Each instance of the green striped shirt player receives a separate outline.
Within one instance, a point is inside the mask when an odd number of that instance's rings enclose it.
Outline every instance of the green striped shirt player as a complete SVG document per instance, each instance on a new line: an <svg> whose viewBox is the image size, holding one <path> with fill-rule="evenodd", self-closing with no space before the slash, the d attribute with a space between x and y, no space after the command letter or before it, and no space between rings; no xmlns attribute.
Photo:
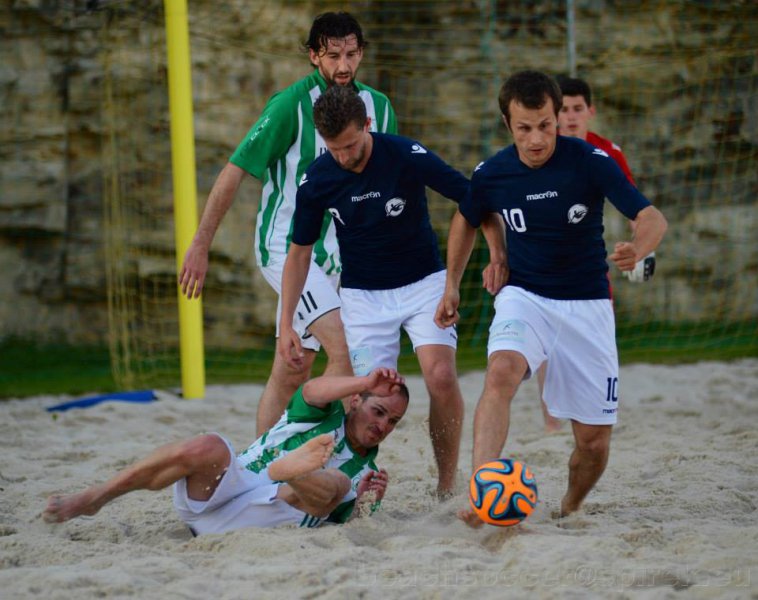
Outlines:
<svg viewBox="0 0 758 600"><path fill-rule="evenodd" d="M350 481L350 488L338 505L325 519L306 514L300 522L301 526L316 527L326 520L338 523L345 523L352 513L361 480L373 473L380 472L375 462L379 444L368 447L361 442L359 433L348 435L347 426L347 416L341 400L336 400L322 406L310 404L303 398L303 387L300 387L291 399L283 415L277 424L238 456L238 462L252 472L261 473L275 460L282 457L311 439L323 434L328 434L334 438L334 446L331 457L323 467L340 470ZM370 398L357 396L356 401L362 403ZM358 412L353 412L351 418L359 419ZM378 507L380 500L372 504L372 509ZM355 422L353 429L361 424Z"/></svg>
<svg viewBox="0 0 758 600"><path fill-rule="evenodd" d="M314 159L326 151L326 147L313 122L312 105L328 85L318 69L272 97L258 120L230 158L230 162L262 181L263 187L258 211L255 238L255 253L259 266L265 267L284 260L290 243L297 188L305 170ZM372 131L397 133L396 115L387 96L355 80L353 84L366 105ZM326 215L323 222L321 238L314 246L314 260L327 274L340 273L339 255L332 216Z"/></svg>
<svg viewBox="0 0 758 600"><path fill-rule="evenodd" d="M179 275L180 292L190 298L200 297L208 269L208 254L214 236L224 216L232 204L243 179L248 174L260 179L263 183L255 233L254 251L261 274L277 294L281 296L283 267L290 242L297 188L308 165L327 148L313 125L312 105L329 85L353 86L365 103L375 132L397 133L395 112L386 96L354 79L366 44L359 22L346 12L326 12L315 18L305 44L314 72L271 97L261 115L220 173L210 193L196 233L185 255ZM341 267L334 227L330 218L324 218L293 324L304 350L299 370L291 371L281 357L275 355L270 375L258 404L257 431L260 435L276 423L295 390L309 378L315 356L323 344L328 358L326 371L335 374L352 373L340 315L340 299L337 291ZM275 323L278 329L282 305L279 298Z"/></svg>
<svg viewBox="0 0 758 600"><path fill-rule="evenodd" d="M388 480L386 471L376 468L377 446L389 435L406 412L409 398L403 379L395 370L380 368L365 376L323 376L308 381L293 396L283 417L273 429L237 457L230 442L218 433L209 433L158 447L151 454L119 472L105 482L96 484L78 493L51 496L42 516L47 522L62 522L83 515L93 515L115 498L137 490L159 490L173 484L173 505L179 517L195 535L224 532L251 527L274 527L280 525L316 526L327 520L342 524L353 514L355 506L378 505L386 492ZM341 400L332 398L344 398L349 409L346 413Z"/></svg>

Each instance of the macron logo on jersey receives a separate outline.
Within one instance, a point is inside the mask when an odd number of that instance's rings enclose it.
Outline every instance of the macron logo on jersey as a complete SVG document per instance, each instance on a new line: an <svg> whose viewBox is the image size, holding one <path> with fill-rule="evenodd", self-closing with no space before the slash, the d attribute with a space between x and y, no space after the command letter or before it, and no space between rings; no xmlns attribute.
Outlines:
<svg viewBox="0 0 758 600"><path fill-rule="evenodd" d="M307 173L303 173L303 174L300 181L299 186L301 186L308 182L307 175Z"/></svg>
<svg viewBox="0 0 758 600"><path fill-rule="evenodd" d="M351 196L351 202L360 202L367 199L381 198L381 192L372 191L367 193L360 196Z"/></svg>
<svg viewBox="0 0 758 600"><path fill-rule="evenodd" d="M555 198L559 195L557 191L546 191L541 193L533 194L526 195L526 201L540 200L548 198Z"/></svg>
<svg viewBox="0 0 758 600"><path fill-rule="evenodd" d="M417 143L414 143L411 147L411 153L416 154L426 154L427 150Z"/></svg>
<svg viewBox="0 0 758 600"><path fill-rule="evenodd" d="M609 154L608 154L603 150L599 148L595 148L593 151L593 155L604 156L602 157L609 158Z"/></svg>
<svg viewBox="0 0 758 600"><path fill-rule="evenodd" d="M484 161L483 161L479 163L478 163L474 169L474 172L476 172L484 165Z"/></svg>

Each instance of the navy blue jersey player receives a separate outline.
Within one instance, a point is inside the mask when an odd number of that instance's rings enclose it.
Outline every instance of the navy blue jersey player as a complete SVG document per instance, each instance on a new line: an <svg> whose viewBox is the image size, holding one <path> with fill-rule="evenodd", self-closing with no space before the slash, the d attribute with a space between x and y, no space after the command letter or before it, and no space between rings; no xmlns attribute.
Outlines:
<svg viewBox="0 0 758 600"><path fill-rule="evenodd" d="M335 86L327 90L314 104L314 121L329 151L311 163L299 185L291 243L283 274L282 309L278 350L291 367L298 369L301 351L292 323L308 269L313 244L318 240L324 213L330 213L335 224L342 265L340 297L342 318L354 373L363 374L376 367L395 368L399 353L401 328L407 332L415 350L430 394L430 431L439 473L437 492L444 496L453 492L463 416L463 405L455 365L456 333L453 326L438 328L434 322L434 310L444 291L445 272L427 208L426 185L454 201L461 202L468 193L469 181L419 142L397 136L372 133L364 105L352 90ZM503 262L502 221L487 220L491 230L485 232L496 260Z"/></svg>
<svg viewBox="0 0 758 600"><path fill-rule="evenodd" d="M500 91L499 102L505 124L514 137L514 143L477 167L472 179L470 197L459 205L464 218L453 221L448 242L448 268L445 294L435 316L439 326L450 326L457 318L460 279L471 251L475 229L485 214L501 214L506 224L508 283L495 298L495 315L489 331L487 374L474 419L473 468L501 456L507 436L511 401L520 383L547 361L544 400L552 416L571 420L575 444L569 463L568 489L562 500L559 515L575 512L604 471L609 453L611 430L616 420L618 400L618 364L602 222L604 197L635 224L634 240L617 243L610 258L622 271L629 271L659 245L667 227L665 217L631 185L612 157L581 140L557 137L557 116L562 104L559 86L551 77L535 71L521 71L507 80ZM458 516L473 527L482 524L470 509L462 509Z"/></svg>
<svg viewBox="0 0 758 600"><path fill-rule="evenodd" d="M502 215L506 222L506 236L510 272L509 283L544 297L556 299L587 299L610 298L605 245L603 238L603 210L606 194L617 209L631 219L651 204L625 177L617 164L603 151L579 139L558 136L553 153L548 162L540 168L531 168L521 161L516 146L509 146L478 166L472 177L471 198L460 205L460 211L471 225L478 226L482 216L492 212Z"/></svg>
<svg viewBox="0 0 758 600"><path fill-rule="evenodd" d="M300 245L313 245L320 237L323 213L329 212L332 216L336 230L342 264L341 287L374 290L391 289L414 283L445 268L440 256L436 235L431 225L425 190L425 185L459 203L470 189L468 179L418 142L399 136L369 132L371 154L360 174L343 168L330 153L323 154L308 168L298 190L292 241Z"/></svg>

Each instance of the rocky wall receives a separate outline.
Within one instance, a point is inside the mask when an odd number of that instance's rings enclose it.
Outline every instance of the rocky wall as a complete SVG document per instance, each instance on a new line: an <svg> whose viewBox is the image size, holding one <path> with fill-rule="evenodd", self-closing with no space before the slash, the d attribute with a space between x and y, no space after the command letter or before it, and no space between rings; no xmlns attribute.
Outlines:
<svg viewBox="0 0 758 600"><path fill-rule="evenodd" d="M134 289L169 285L175 275L164 27L161 2L139 2L13 0L0 9L0 268L0 338L14 335L91 342L105 342L108 330L108 290L116 271L136 280ZM592 81L599 112L594 129L622 143L641 188L667 214L672 228L660 252L658 285L629 291L619 302L640 314L663 320L758 317L758 250L755 243L758 140L756 7L744 2L637 2L577 1L578 72ZM401 133L418 137L464 172L509 140L497 116L496 91L507 72L524 67L565 72L565 3L375 1L346 6L361 18L371 43L362 67L362 79L390 94L399 116ZM305 1L213 2L192 0L190 19L199 211L217 173L271 95L307 72L307 58L298 48L315 13L332 5ZM224 345L231 338L243 345L271 330L276 300L253 267L252 230L260 187L249 177L214 241L205 304L207 341ZM623 219L608 217L608 237L626 235ZM434 218L443 231L449 209ZM124 251L114 260L114 247Z"/></svg>

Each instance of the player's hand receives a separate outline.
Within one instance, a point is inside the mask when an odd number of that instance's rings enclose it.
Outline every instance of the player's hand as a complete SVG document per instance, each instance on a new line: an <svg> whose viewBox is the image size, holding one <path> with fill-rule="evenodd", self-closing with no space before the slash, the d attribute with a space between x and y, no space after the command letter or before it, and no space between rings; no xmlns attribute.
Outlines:
<svg viewBox="0 0 758 600"><path fill-rule="evenodd" d="M630 242L619 242L615 244L614 251L609 257L622 272L631 271L635 266L637 261L636 256L636 250L634 244Z"/></svg>
<svg viewBox="0 0 758 600"><path fill-rule="evenodd" d="M404 378L398 374L396 370L383 367L372 370L367 376L366 391L373 395L380 396L389 396L399 391L399 386L405 382Z"/></svg>
<svg viewBox="0 0 758 600"><path fill-rule="evenodd" d="M364 475L359 482L356 491L358 501L366 493L372 493L374 502L381 501L385 495L388 483L388 475L386 469L381 469L378 471L372 471Z"/></svg>
<svg viewBox="0 0 758 600"><path fill-rule="evenodd" d="M197 245L194 239L186 253L184 259L179 275L178 283L180 287L182 295L184 295L189 299L200 297L203 287L205 278L208 268L208 250Z"/></svg>
<svg viewBox="0 0 758 600"><path fill-rule="evenodd" d="M434 321L437 326L443 329L451 326L458 322L460 316L457 310L460 302L460 295L458 290L446 290L439 303L434 316Z"/></svg>
<svg viewBox="0 0 758 600"><path fill-rule="evenodd" d="M495 296L505 285L508 279L509 271L507 264L504 262L491 262L482 270L482 276L483 286L491 295Z"/></svg>
<svg viewBox="0 0 758 600"><path fill-rule="evenodd" d="M281 358L292 368L299 372L304 366L304 354L299 336L295 330L291 327L288 328L280 327L281 331L277 343L277 351Z"/></svg>

